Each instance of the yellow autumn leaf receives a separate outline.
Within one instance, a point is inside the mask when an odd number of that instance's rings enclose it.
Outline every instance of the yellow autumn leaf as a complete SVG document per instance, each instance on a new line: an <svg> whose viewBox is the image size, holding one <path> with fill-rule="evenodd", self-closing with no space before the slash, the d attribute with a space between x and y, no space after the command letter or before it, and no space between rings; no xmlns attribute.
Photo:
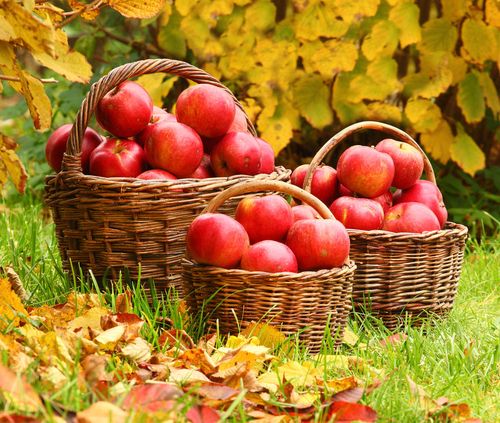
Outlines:
<svg viewBox="0 0 500 423"><path fill-rule="evenodd" d="M0 134L0 188L5 184L8 177L10 177L16 188L20 193L23 193L26 185L27 177L27 173L21 161L14 151L17 145L12 139L4 135Z"/></svg>
<svg viewBox="0 0 500 423"><path fill-rule="evenodd" d="M329 90L319 75L311 74L304 74L294 83L292 88L293 92L294 102L302 115L314 127L320 129L332 123L333 119L333 114L329 104Z"/></svg>
<svg viewBox="0 0 500 423"><path fill-rule="evenodd" d="M158 31L157 40L159 46L168 54L174 56L172 57L184 58L187 51L185 34L180 27L182 17L175 11L169 16L168 23L163 24Z"/></svg>
<svg viewBox="0 0 500 423"><path fill-rule="evenodd" d="M332 3L333 10L336 15L342 17L342 19L350 23L357 20L360 20L362 16L369 17L374 16L377 12L381 0L359 0L355 1L349 0L337 0Z"/></svg>
<svg viewBox="0 0 500 423"><path fill-rule="evenodd" d="M196 8L200 2L200 0L175 0L175 7L178 12L183 16L186 16L190 14L195 14L196 12Z"/></svg>
<svg viewBox="0 0 500 423"><path fill-rule="evenodd" d="M301 388L311 386L315 386L317 378L323 376L315 366L313 362L307 361L301 363L294 361L289 361L279 366L273 371L269 371L260 375L258 378L259 383L271 392L276 392L280 386L282 386L284 379L292 384L296 388Z"/></svg>
<svg viewBox="0 0 500 423"><path fill-rule="evenodd" d="M76 51L69 52L62 52L62 54L58 54L58 57L54 58L45 53L33 53L34 59L44 66L60 74L70 81L84 83L88 83L92 75L92 71L91 66L85 57L80 53Z"/></svg>
<svg viewBox="0 0 500 423"><path fill-rule="evenodd" d="M365 57L369 60L373 60L381 56L391 56L394 52L398 44L399 31L393 22L386 20L379 20L373 27L370 33L364 38L361 49Z"/></svg>
<svg viewBox="0 0 500 423"><path fill-rule="evenodd" d="M363 118L367 120L371 120L387 122L392 122L393 124L397 124L401 123L402 117L402 112L401 107L396 105L385 102L381 102L373 101L366 105L363 105L362 114L363 112Z"/></svg>
<svg viewBox="0 0 500 423"><path fill-rule="evenodd" d="M463 44L462 51L463 56L473 62L479 64L483 64L487 59L495 60L497 59L496 55L498 55L497 42L493 28L488 26L482 21L474 19L466 19L462 25L462 40Z"/></svg>
<svg viewBox="0 0 500 423"><path fill-rule="evenodd" d="M152 99L155 106L162 107L162 99L165 95L162 88L163 80L168 76L164 73L154 73L140 76L136 81L139 84L148 92Z"/></svg>
<svg viewBox="0 0 500 423"><path fill-rule="evenodd" d="M401 89L401 84L398 78L398 66L396 61L390 57L380 57L369 63L366 71L366 75L379 84L383 85L386 91L389 92L396 91Z"/></svg>
<svg viewBox="0 0 500 423"><path fill-rule="evenodd" d="M286 339L285 335L272 325L265 323L260 323L252 322L240 333L244 336L248 337L252 336L256 336L259 340L260 344L269 348L274 348L279 345L284 343Z"/></svg>
<svg viewBox="0 0 500 423"><path fill-rule="evenodd" d="M295 33L298 39L308 41L316 40L321 37L336 38L342 37L349 30L349 23L343 20L336 19L335 14L331 7L316 3L311 3L307 8L295 17L294 24Z"/></svg>
<svg viewBox="0 0 500 423"><path fill-rule="evenodd" d="M458 84L457 102L467 122L472 123L480 122L484 118L485 112L485 103L481 85L478 77L475 72L469 72L463 80Z"/></svg>
<svg viewBox="0 0 500 423"><path fill-rule="evenodd" d="M288 145L293 135L293 125L289 118L283 112L283 108L277 107L274 114L270 117L266 112L266 106L257 119L257 125L261 138L263 139L271 145L276 155L285 147Z"/></svg>
<svg viewBox="0 0 500 423"><path fill-rule="evenodd" d="M0 320L0 331L8 327L6 326L13 325L15 328L19 323L19 315L26 315L28 314L17 294L12 289L12 287L8 279L0 279L0 291L2 294L0 297L0 316L3 316Z"/></svg>
<svg viewBox="0 0 500 423"><path fill-rule="evenodd" d="M458 21L465 16L467 9L467 4L468 0L441 0L442 15L446 19L453 22Z"/></svg>
<svg viewBox="0 0 500 423"><path fill-rule="evenodd" d="M271 0L258 0L253 2L245 9L245 26L248 28L254 28L259 31L264 32L270 30L275 24L276 7Z"/></svg>
<svg viewBox="0 0 500 423"><path fill-rule="evenodd" d="M437 69L438 73L434 75L430 75L419 72L421 73L410 74L403 78L404 88L403 90L405 95L409 97L416 97L431 98L439 96L442 93L446 91L453 81L453 74L450 69L443 67Z"/></svg>
<svg viewBox="0 0 500 423"><path fill-rule="evenodd" d="M408 100L405 110L405 115L411 123L416 132L431 132L436 129L442 120L441 111L437 105L431 101L426 99L413 99Z"/></svg>
<svg viewBox="0 0 500 423"><path fill-rule="evenodd" d="M99 7L91 9L87 10L86 10L82 13L80 15L83 19L91 21L95 19L99 14L100 10ZM78 12L83 9L88 5L77 0L69 0L70 5L73 10Z"/></svg>
<svg viewBox="0 0 500 423"><path fill-rule="evenodd" d="M425 53L429 52L444 51L450 52L454 50L458 37L458 32L455 26L449 21L443 18L435 18L427 21L424 25L422 31L422 39L418 46L419 50Z"/></svg>
<svg viewBox="0 0 500 423"><path fill-rule="evenodd" d="M166 0L106 0L105 2L112 8L124 16L132 18L151 18L159 14L164 8Z"/></svg>
<svg viewBox="0 0 500 423"><path fill-rule="evenodd" d="M456 56L451 53L442 51L428 53L420 53L420 69L425 74L432 75L437 69L448 68L452 73L452 80L451 85L455 85L461 81L466 75L468 67L467 63L462 56Z"/></svg>
<svg viewBox="0 0 500 423"><path fill-rule="evenodd" d="M341 40L330 40L323 42L319 40L303 43L299 49L299 55L303 61L304 68L307 73L311 73L318 72L326 80L330 80L336 74L341 71L350 71L354 69L358 56L358 49L356 45L353 41Z"/></svg>
<svg viewBox="0 0 500 423"><path fill-rule="evenodd" d="M0 0L0 16L3 17L14 31L16 44L20 45L32 52L44 52L50 55L54 55L54 28L49 25L31 13L20 4L14 0Z"/></svg>
<svg viewBox="0 0 500 423"><path fill-rule="evenodd" d="M497 116L500 112L500 102L498 94L498 89L488 73L484 72L476 73L477 78L478 77L486 102L488 106L493 112Z"/></svg>
<svg viewBox="0 0 500 423"><path fill-rule="evenodd" d="M356 75L356 74L352 72L350 73L340 73L336 78L333 86L332 103L333 108L343 125L354 122L361 119L366 115L367 109L366 105L362 102L356 103L351 102L351 93L350 89L352 81Z"/></svg>
<svg viewBox="0 0 500 423"><path fill-rule="evenodd" d="M350 84L350 94L348 98L350 102L357 103L363 100L383 100L395 90L390 80L384 82L376 81L367 74L359 74L353 78Z"/></svg>
<svg viewBox="0 0 500 423"><path fill-rule="evenodd" d="M421 133L420 141L425 151L435 159L444 164L446 164L450 158L450 150L451 146L454 141L454 137L450 125L443 118L434 131Z"/></svg>
<svg viewBox="0 0 500 423"><path fill-rule="evenodd" d="M421 29L419 23L420 8L416 4L409 2L405 2L397 5L392 8L389 14L389 18L398 28L400 32L399 38L401 47L402 49L409 45L421 41Z"/></svg>
<svg viewBox="0 0 500 423"><path fill-rule="evenodd" d="M102 307L94 307L87 310L82 314L67 323L67 327L68 331L74 331L80 328L89 328L97 332L102 331L101 324L101 318L109 314L110 312L108 308Z"/></svg>
<svg viewBox="0 0 500 423"><path fill-rule="evenodd" d="M0 10L0 41L10 41L15 39L16 37L16 32L15 32L13 27L12 26L1 13L2 13Z"/></svg>
<svg viewBox="0 0 500 423"><path fill-rule="evenodd" d="M486 0L485 5L485 10L486 22L494 27L499 28L500 28L500 5L498 0Z"/></svg>
<svg viewBox="0 0 500 423"><path fill-rule="evenodd" d="M457 126L457 134L451 146L450 150L451 158L466 172L473 176L479 170L483 169L485 166L485 156L483 152L473 139L466 133L459 123Z"/></svg>
<svg viewBox="0 0 500 423"><path fill-rule="evenodd" d="M204 21L209 22L210 26L212 27L216 26L219 20L222 16L230 15L233 10L233 2L225 0L205 0L198 4L196 9L198 14Z"/></svg>

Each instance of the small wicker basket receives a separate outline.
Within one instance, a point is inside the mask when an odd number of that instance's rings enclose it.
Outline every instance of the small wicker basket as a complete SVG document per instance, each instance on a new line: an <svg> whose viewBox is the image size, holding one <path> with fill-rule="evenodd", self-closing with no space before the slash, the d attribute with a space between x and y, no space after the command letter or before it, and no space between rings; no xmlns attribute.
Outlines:
<svg viewBox="0 0 500 423"><path fill-rule="evenodd" d="M460 276L468 230L465 226L447 221L444 230L424 232L420 234L410 233L397 233L381 230L366 231L349 229L351 244L350 255L357 265L353 285L353 299L354 309L363 313L367 311L384 322L385 326L393 330L405 323L417 324L423 322L422 318L429 315L444 316L452 309ZM323 160L327 153L352 134L366 130L377 130L388 134L417 148L424 158L424 170L428 180L436 182L431 163L419 145L405 132L393 126L379 122L365 121L348 126L328 140L312 159L308 173L304 181L304 189L310 192L313 171Z"/></svg>
<svg viewBox="0 0 500 423"><path fill-rule="evenodd" d="M117 281L120 273L126 269L131 279L141 279L147 292L150 285L148 281L153 280L157 290L161 291L173 287L182 289L180 261L184 255L186 229L193 219L217 193L236 184L249 181L289 180L290 171L280 167L276 168L274 173L254 176L240 175L202 179L181 179L173 181L150 181L131 178L106 178L83 174L80 163L81 147L84 132L97 105L104 95L125 80L145 74L163 72L180 76L198 83L208 83L222 88L230 94L238 107L243 108L231 92L215 78L204 71L184 62L166 59L151 59L131 63L118 67L92 85L80 108L71 132L60 173L46 177L45 185L45 201L50 207L55 224L58 243L65 271L70 272L72 267L80 266L86 274L90 269L98 280L105 276ZM255 129L247 116L248 129L255 135Z"/></svg>
<svg viewBox="0 0 500 423"><path fill-rule="evenodd" d="M355 266L353 262L349 260L342 268L294 273L289 272L271 273L238 269L227 269L197 264L188 258L183 260L186 301L193 312L203 312L210 326L217 326L222 333L236 333L252 322L262 322L271 324L287 335L298 333L299 339L305 343L311 352L319 351L326 329L340 344L351 305L351 296L352 282ZM276 181L255 181L231 187L222 192L209 203L202 213L216 212L225 201L247 193L268 190L292 195L315 208L323 218L332 220L333 216L324 204L307 192L290 184Z"/></svg>

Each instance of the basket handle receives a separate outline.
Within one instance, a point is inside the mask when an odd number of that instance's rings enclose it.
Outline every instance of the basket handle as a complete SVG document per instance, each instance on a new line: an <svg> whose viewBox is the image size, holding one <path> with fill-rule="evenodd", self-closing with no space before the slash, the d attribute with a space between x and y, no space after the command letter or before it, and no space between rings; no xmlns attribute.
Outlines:
<svg viewBox="0 0 500 423"><path fill-rule="evenodd" d="M227 200L236 195L270 190L271 191L276 191L290 195L301 200L315 209L323 219L334 219L334 216L325 204L311 194L304 190L291 184L279 181L252 181L243 183L237 184L221 192L211 200L201 213L213 213Z"/></svg>
<svg viewBox="0 0 500 423"><path fill-rule="evenodd" d="M205 71L190 64L182 61L167 59L147 59L126 64L115 68L106 75L93 84L82 103L80 109L77 114L68 141L66 152L63 157L62 169L82 171L79 157L84 133L99 101L110 91L122 82L134 77L152 73L163 72L182 77L198 83L207 83L223 89L230 94L235 103L244 113L247 121L247 125L252 135L256 136L256 130L240 103L231 91L217 79Z"/></svg>
<svg viewBox="0 0 500 423"><path fill-rule="evenodd" d="M304 189L309 192L311 191L312 179L313 172L319 165L327 154L337 145L349 136L355 133L370 129L384 132L397 138L400 140L409 144L416 148L421 154L424 160L424 170L427 177L431 182L436 183L435 175L431 163L423 150L410 135L398 128L385 123L374 121L362 121L351 125L345 128L336 134L325 143L318 151L313 158L310 164L304 180Z"/></svg>

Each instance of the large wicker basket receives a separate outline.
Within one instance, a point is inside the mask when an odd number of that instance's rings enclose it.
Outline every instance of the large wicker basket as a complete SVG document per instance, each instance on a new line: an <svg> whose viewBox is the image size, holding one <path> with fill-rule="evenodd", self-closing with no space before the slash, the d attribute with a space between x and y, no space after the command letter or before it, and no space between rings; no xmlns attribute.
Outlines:
<svg viewBox="0 0 500 423"><path fill-rule="evenodd" d="M420 234L408 233L395 233L382 230L365 231L349 229L351 244L350 255L357 265L353 285L353 297L354 309L363 313L367 311L384 322L385 326L392 329L406 323L421 323L426 315L444 316L452 309L460 276L466 239L468 230L465 226L447 221L444 230L425 232ZM435 183L435 176L430 162L420 146L405 132L393 126L379 122L365 121L347 127L332 137L314 156L304 182L304 189L310 192L313 171L323 160L327 153L352 134L367 130L381 131L401 141L408 143L417 148L424 158L424 169L427 179Z"/></svg>
<svg viewBox="0 0 500 423"><path fill-rule="evenodd" d="M351 308L351 299L352 279L355 267L354 263L348 260L344 267L318 271L270 273L237 269L228 269L198 264L187 258L183 261L185 290L187 302L193 312L203 312L209 324L225 333L237 333L251 322L264 322L273 325L287 335L298 333L300 340L304 342L312 353L319 351L325 331L329 331L339 344L342 338L347 318ZM247 193L265 190L290 194L315 208L323 218L330 219L334 217L326 206L310 194L297 187L283 182L270 181L256 182L241 184L227 189L212 200L203 212L215 212L226 201Z"/></svg>
<svg viewBox="0 0 500 423"><path fill-rule="evenodd" d="M125 269L131 279L141 278L147 291L152 279L159 291L174 287L182 289L180 260L184 254L186 229L193 219L217 193L236 184L256 180L288 180L290 172L282 167L276 168L274 173L254 176L241 175L203 179L181 179L173 181L150 181L131 178L106 178L83 174L80 163L81 145L83 134L98 103L104 95L125 80L144 74L163 72L180 76L198 83L208 83L222 88L231 94L237 106L242 107L232 93L216 79L204 71L184 62L165 59L150 59L127 64L116 68L92 85L76 117L64 157L61 173L46 177L45 201L50 206L55 224L58 243L65 272L81 267L86 275L90 269L99 282L104 276L115 281ZM247 116L249 130L255 135L255 130Z"/></svg>

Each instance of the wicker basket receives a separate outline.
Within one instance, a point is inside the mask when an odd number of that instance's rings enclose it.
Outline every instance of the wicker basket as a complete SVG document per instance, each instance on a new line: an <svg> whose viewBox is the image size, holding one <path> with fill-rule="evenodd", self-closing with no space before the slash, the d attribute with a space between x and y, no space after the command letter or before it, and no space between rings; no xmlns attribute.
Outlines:
<svg viewBox="0 0 500 423"><path fill-rule="evenodd" d="M395 329L405 323L417 324L422 322L422 318L431 315L445 316L452 308L462 267L465 243L468 230L464 225L447 222L443 230L426 232L421 234L407 233L396 233L380 230L366 231L349 229L351 244L350 254L357 266L353 286L353 296L354 310L362 312L370 311L373 316L381 319L389 329ZM312 160L304 182L304 189L310 192L313 171L323 160L327 153L352 134L366 130L377 130L388 134L417 148L424 158L424 169L427 179L435 183L435 176L430 162L421 148L407 133L393 126L378 122L366 121L354 124L342 130L325 143Z"/></svg>
<svg viewBox="0 0 500 423"><path fill-rule="evenodd" d="M270 273L237 269L228 269L198 264L187 258L183 262L186 299L191 309L196 312L203 312L208 321L209 325L216 326L224 333L236 333L252 322L265 322L275 326L287 335L298 333L301 341L305 342L310 352L316 352L320 349L323 336L327 327L339 343L342 337L347 317L351 309L351 299L352 279L355 267L351 260L341 268L317 271ZM334 218L327 207L310 194L290 184L273 181L254 182L237 185L226 190L213 199L203 212L215 212L226 201L246 193L268 190L289 194L304 201L316 209L323 218Z"/></svg>
<svg viewBox="0 0 500 423"><path fill-rule="evenodd" d="M276 168L274 173L254 176L240 175L202 179L181 179L173 181L150 181L131 178L106 178L82 174L80 162L82 137L96 106L106 93L127 79L149 73L163 72L180 76L198 83L208 83L222 88L231 94L237 106L242 107L232 93L216 79L202 70L184 62L165 59L150 59L127 64L116 68L93 85L83 101L72 130L64 158L61 172L46 178L45 201L50 206L55 224L58 243L65 271L70 272L72 267L81 266L84 272L91 270L99 282L104 276L116 280L125 268L131 279L142 279L146 291L150 285L148 280L153 280L157 290L162 291L171 287L182 288L181 279L182 268L180 262L184 254L186 229L193 219L217 193L236 184L249 181L288 180L291 172L282 167ZM255 135L255 130L247 116L248 129Z"/></svg>

